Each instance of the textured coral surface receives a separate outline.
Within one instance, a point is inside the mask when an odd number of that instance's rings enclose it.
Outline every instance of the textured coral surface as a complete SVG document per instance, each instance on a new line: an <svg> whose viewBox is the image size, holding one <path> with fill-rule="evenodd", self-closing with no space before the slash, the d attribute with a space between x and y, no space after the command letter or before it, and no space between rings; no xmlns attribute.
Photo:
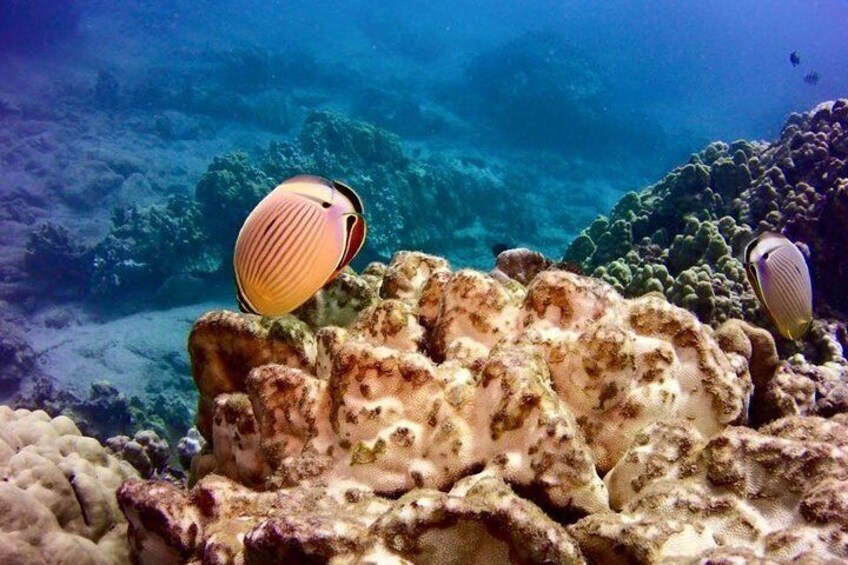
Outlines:
<svg viewBox="0 0 848 565"><path fill-rule="evenodd" d="M490 476L471 476L459 481L449 493L419 488L394 501L354 489L335 491L320 487L300 486L273 492L255 492L222 476L210 475L200 481L190 494L166 481L147 483L135 481L123 484L117 496L129 515L133 555L142 563L179 563L187 559L192 563L460 563L584 563L581 552L565 528L544 514L538 507L514 494L501 480Z"/></svg>
<svg viewBox="0 0 848 565"><path fill-rule="evenodd" d="M65 563L115 565L126 563L129 558L126 540L126 523L116 503L115 491L124 480L137 475L127 463L114 457L94 439L82 436L72 420L62 416L52 419L44 412L15 411L0 405L0 560L3 564L52 564Z"/></svg>
<svg viewBox="0 0 848 565"><path fill-rule="evenodd" d="M162 558L208 563L294 558L362 562L379 559L431 563L454 554L454 562L581 562L583 554L560 524L582 516L609 513L611 497L602 476L617 465L644 427L682 418L698 437L715 438L730 425L745 423L754 368L761 359L741 346L727 353L695 316L655 296L626 301L606 283L557 269L526 275L536 260L503 262L496 277L469 270L452 272L443 258L401 251L388 266L371 265L359 280L378 289L380 298L361 303L346 327L315 325L315 319L332 320L345 293L326 288L302 317L265 318L229 312L212 312L197 320L188 342L199 393L198 427L210 446L193 460L194 487L189 493L162 481L126 483L118 498L131 523L130 538L135 557L143 563ZM481 540L458 545L457 538Z"/></svg>
<svg viewBox="0 0 848 565"><path fill-rule="evenodd" d="M569 528L590 560L600 563L665 562L676 560L691 562L698 556L708 560L734 559L740 562L844 562L848 557L848 498L848 420L841 414L828 421L817 417L786 417L757 430L731 426L708 442L688 421L664 422L650 426L641 433L619 465L606 477L614 507L621 513L598 513L584 518Z"/></svg>

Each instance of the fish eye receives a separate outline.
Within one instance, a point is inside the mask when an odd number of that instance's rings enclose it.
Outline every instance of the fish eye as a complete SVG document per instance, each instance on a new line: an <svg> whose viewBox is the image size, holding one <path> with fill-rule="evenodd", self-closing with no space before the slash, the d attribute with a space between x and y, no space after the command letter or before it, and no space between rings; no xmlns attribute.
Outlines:
<svg viewBox="0 0 848 565"><path fill-rule="evenodd" d="M324 201L322 203L322 207L325 209L330 208L332 204L330 202Z"/></svg>

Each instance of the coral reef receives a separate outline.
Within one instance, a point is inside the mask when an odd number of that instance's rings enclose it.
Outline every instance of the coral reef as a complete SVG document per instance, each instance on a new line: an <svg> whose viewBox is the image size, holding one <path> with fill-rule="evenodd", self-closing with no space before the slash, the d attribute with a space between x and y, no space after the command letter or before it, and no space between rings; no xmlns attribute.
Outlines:
<svg viewBox="0 0 848 565"><path fill-rule="evenodd" d="M37 356L35 352L22 331L21 324L15 320L4 317L0 319L0 368L0 397L4 398L18 391L22 384L28 381L33 373L35 373Z"/></svg>
<svg viewBox="0 0 848 565"><path fill-rule="evenodd" d="M472 168L444 160L414 160L405 155L399 137L367 123L348 119L336 112L318 111L308 114L296 143L272 143L260 166L271 178L280 179L305 172L319 172L323 176L343 180L355 188L365 202L369 225L369 238L362 253L365 260L385 259L391 255L391 251L401 246L445 253L456 244L452 237L457 230L473 223L481 214L485 214L487 223L493 231L501 228L505 234L520 234L521 230L532 225L532 220L518 212L527 209L519 205L519 198L512 189L512 180L505 174L497 175L485 168ZM448 207L452 214L446 215L438 212ZM493 193L499 194L497 199L492 198Z"/></svg>
<svg viewBox="0 0 848 565"><path fill-rule="evenodd" d="M399 252L388 266L371 265L359 280L381 295L343 326L311 326L291 315L271 319L223 311L206 314L196 322L189 340L193 374L199 393L197 428L209 444L192 462L194 488L189 492L160 481L126 483L119 493L120 504L131 522L130 543L136 559L144 562L157 554L182 559L260 560L311 557L343 563L385 555L417 562L436 562L459 535L481 540L480 554L458 552L457 562L471 562L479 556L512 555L518 563L551 559L581 562L581 553L553 518L564 520L608 510L610 499L601 475L619 464L631 443L648 426L684 417L707 440L745 419L753 371L766 372L759 356L741 346L727 354L693 315L655 296L626 301L607 284L560 270L541 271L525 286L517 280L528 268L505 268L512 276L503 281L469 269L452 272L444 259L415 252Z"/></svg>
<svg viewBox="0 0 848 565"><path fill-rule="evenodd" d="M117 456L128 462L137 470L141 477L149 479L155 476L160 476L164 474L170 459L170 453L168 443L157 435L155 431L149 430L139 430L132 438L124 435L115 436L106 440L105 445Z"/></svg>
<svg viewBox="0 0 848 565"><path fill-rule="evenodd" d="M207 239L209 244L221 246L222 256L226 257L231 252L240 229L247 216L256 205L275 185L274 181L251 164L246 154L237 152L223 157L215 158L197 184L195 191L195 199L199 208L198 223Z"/></svg>
<svg viewBox="0 0 848 565"><path fill-rule="evenodd" d="M578 546L562 527L530 503L516 496L501 480L488 476L473 475L462 480L448 493L421 488L397 500L385 499L353 488L337 494L320 487L301 486L277 492L256 493L224 477L212 475L201 480L193 491L195 497L167 482L126 482L117 493L122 506L129 509L132 551L139 562L175 563L194 558L204 562L242 562L247 563L296 562L365 563L371 562L428 564L502 562L533 563L584 563Z"/></svg>
<svg viewBox="0 0 848 565"><path fill-rule="evenodd" d="M227 48L222 50L204 47L202 57L192 57L173 67L151 69L127 85L126 103L133 108L145 110L158 110L167 115L177 112L198 117L209 123L235 120L244 124L254 124L273 132L288 133L302 118L307 108L328 97L326 92L338 86L339 68L330 73L326 71L308 51L292 46L283 50L266 51L258 46L246 48ZM310 89L307 95L298 95L297 89L304 86ZM182 17L189 17L191 13L185 10ZM304 103L304 97L312 98ZM146 6L137 9L151 9Z"/></svg>
<svg viewBox="0 0 848 565"><path fill-rule="evenodd" d="M32 412L0 406L0 500L0 563L78 563L112 565L126 563L129 557L126 541L126 523L117 505L114 493L123 481L137 475L129 465L110 455L96 440L82 435L70 419L62 417L52 419L42 411Z"/></svg>
<svg viewBox="0 0 848 565"><path fill-rule="evenodd" d="M91 250L73 239L66 228L51 222L47 222L37 227L30 235L26 248L26 254L24 258L24 266L31 279L43 287L42 292L73 297L79 296L87 288L91 275Z"/></svg>
<svg viewBox="0 0 848 565"><path fill-rule="evenodd" d="M848 194L848 99L822 104L808 113L790 115L779 140L769 144L739 141L729 144L714 142L657 183L638 193L628 193L615 206L608 217L599 217L572 242L565 254L565 260L578 262L584 270L607 281L630 298L659 290L674 303L696 312L701 320L714 326L732 318L741 318L765 327L771 326L747 281L739 257L751 234L763 230L782 231L808 255L814 287L816 311L825 327L848 308L842 284L848 277L848 260L842 250L848 242L845 219ZM845 370L844 339L831 339L813 331L800 346L777 340L784 357L796 351L818 366L831 361Z"/></svg>
<svg viewBox="0 0 848 565"><path fill-rule="evenodd" d="M169 278L181 273L206 272L216 269L221 260L209 255L208 233L200 230L202 212L194 203L182 198L173 197L166 204L140 209L135 207L115 209L110 232L93 250L91 279L89 285L90 292L101 297L112 297L119 294L125 299L129 293L142 289L159 288L168 284ZM226 221L218 211L218 221Z"/></svg>
<svg viewBox="0 0 848 565"><path fill-rule="evenodd" d="M498 254L495 267L490 274L499 280L512 279L523 285L529 284L538 273L551 267L554 263L541 254L526 248L515 248L506 250Z"/></svg>
<svg viewBox="0 0 848 565"><path fill-rule="evenodd" d="M508 136L517 136L523 142L544 140L551 138L560 145L568 140L563 131L584 133L592 119L591 103L605 87L599 75L593 71L591 61L559 36L551 33L526 33L520 37L489 51L481 53L472 60L465 71L469 88L480 101L479 106ZM581 134L571 139L584 139Z"/></svg>
<svg viewBox="0 0 848 565"><path fill-rule="evenodd" d="M741 193L736 205L743 219L751 222L758 221L762 227L782 228L787 236L806 245L811 259L811 271L822 301L842 311L848 310L848 297L839 289L848 277L848 261L843 250L848 238L848 228L844 219L848 213L848 98L822 104L806 114L792 114L779 140L768 149L761 160L766 171L764 182L754 184ZM778 168L786 183L781 183L780 175L773 167Z"/></svg>
<svg viewBox="0 0 848 565"><path fill-rule="evenodd" d="M203 451L207 443L195 426L191 427L184 437L180 438L177 448L180 465L186 470L190 469L192 459Z"/></svg>
<svg viewBox="0 0 848 565"><path fill-rule="evenodd" d="M172 197L165 203L146 207L128 206L115 208L109 233L91 249L74 242L73 235L49 223L32 233L28 261L31 278L54 284L58 277L50 276L62 265L69 265L70 287L103 300L120 296L124 305L149 302L171 305L190 300L212 284L230 283L229 265L234 241L245 218L262 197L280 181L298 174L311 173L348 182L363 196L370 231L359 261L386 260L399 245L445 253L455 249L457 231L479 222L483 214L488 228L516 238L528 232L535 221L529 207L520 205L522 198L516 187L517 179L507 173L444 159L415 160L405 155L399 138L383 129L327 111L316 111L307 115L299 135L293 142L273 142L256 161L239 152L215 158L196 184L193 198ZM488 248L482 238L466 236L469 247L478 247L469 256L469 262L479 262ZM119 183L124 179L108 169L96 181ZM66 291L65 285L43 289L52 295ZM360 293L363 306L371 300ZM439 212L449 206L451 215ZM90 190L99 197L105 191ZM163 122L166 133L172 127ZM130 293L134 301L125 300Z"/></svg>
<svg viewBox="0 0 848 565"><path fill-rule="evenodd" d="M191 425L191 415L181 399L159 393L150 395L146 400L136 396L128 397L108 381L96 381L91 385L87 398L82 398L70 389L58 387L53 380L39 376L28 390L16 397L14 403L16 407L43 410L54 416L70 417L84 433L104 442L115 436L130 436L141 430L147 430L175 446Z"/></svg>
<svg viewBox="0 0 848 565"><path fill-rule="evenodd" d="M842 562L848 558L846 482L848 478L848 420L841 414L830 420L814 417L786 417L757 430L731 426L709 441L688 421L661 422L643 429L627 453L605 479L610 491L611 506L620 513L599 513L586 517L568 528L589 560L600 563L720 562Z"/></svg>
<svg viewBox="0 0 848 565"><path fill-rule="evenodd" d="M359 313L376 302L379 297L379 287L368 280L368 270L364 271L364 277L357 277L352 269L348 268L296 310L293 315L315 328L331 325L345 327L353 323Z"/></svg>
<svg viewBox="0 0 848 565"><path fill-rule="evenodd" d="M598 71L597 63L562 34L551 32L528 32L518 37L475 56L466 67L464 91L460 99L465 101L467 113L478 118L481 127L494 130L510 143L553 148L571 155L590 155L594 150L621 156L646 151L649 147L659 152L667 141L659 124L624 107L612 107L611 84ZM629 143L638 138L641 143Z"/></svg>
<svg viewBox="0 0 848 565"><path fill-rule="evenodd" d="M119 106L120 100L120 87L116 76L111 72L104 70L100 70L97 75L93 93L93 99L95 107L104 110L114 110Z"/></svg>

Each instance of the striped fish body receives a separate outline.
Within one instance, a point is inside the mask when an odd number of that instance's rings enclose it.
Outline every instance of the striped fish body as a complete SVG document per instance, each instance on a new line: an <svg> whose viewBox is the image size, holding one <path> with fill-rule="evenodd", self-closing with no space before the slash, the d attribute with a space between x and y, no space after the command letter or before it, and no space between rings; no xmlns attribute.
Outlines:
<svg viewBox="0 0 848 565"><path fill-rule="evenodd" d="M334 277L352 260L364 244L366 229L361 200L351 188L338 182L310 176L298 176L283 182L267 195L248 216L239 233L234 252L234 269L239 305L243 311L270 316L277 316L290 312L305 302Z"/></svg>
<svg viewBox="0 0 848 565"><path fill-rule="evenodd" d="M782 235L766 231L748 244L745 253L746 273L755 293L782 335L790 339L798 339L806 333L812 320L812 286L808 267L804 256L794 244Z"/></svg>

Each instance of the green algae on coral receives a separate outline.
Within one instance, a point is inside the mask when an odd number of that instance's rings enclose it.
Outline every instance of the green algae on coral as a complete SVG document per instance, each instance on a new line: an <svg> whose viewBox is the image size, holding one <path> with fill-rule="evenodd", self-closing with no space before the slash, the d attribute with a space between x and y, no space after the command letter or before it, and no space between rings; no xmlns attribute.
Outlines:
<svg viewBox="0 0 848 565"><path fill-rule="evenodd" d="M352 447L350 455L350 466L368 464L375 462L380 454L384 453L386 449L386 442L381 438L374 443L373 447L368 447L365 442L362 441L358 442Z"/></svg>

